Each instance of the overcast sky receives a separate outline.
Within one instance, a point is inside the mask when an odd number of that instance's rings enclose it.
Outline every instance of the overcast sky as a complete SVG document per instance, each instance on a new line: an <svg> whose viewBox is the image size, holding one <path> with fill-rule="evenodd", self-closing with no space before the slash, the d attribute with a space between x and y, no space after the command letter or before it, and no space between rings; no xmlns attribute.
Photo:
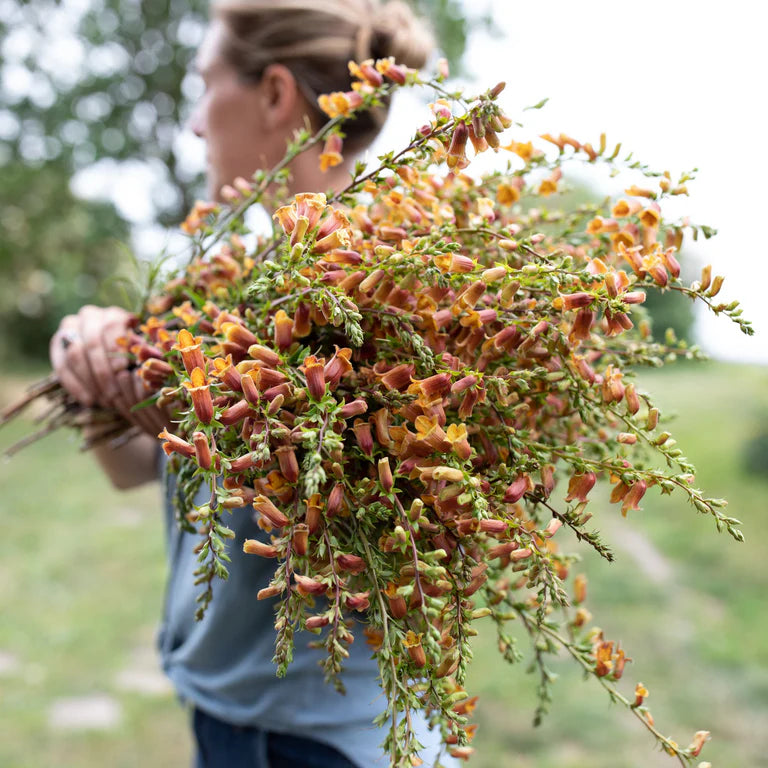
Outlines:
<svg viewBox="0 0 768 768"><path fill-rule="evenodd" d="M698 166L698 179L689 185L690 197L679 202L675 212L719 229L718 237L691 245L699 258L727 277L721 295L725 301L739 299L756 329L755 337L745 337L728 319L701 316L698 331L702 345L717 357L768 362L768 231L762 229L768 221L766 182L768 178L766 136L768 59L765 3L742 0L715 3L708 0L649 0L633 3L602 0L527 2L495 0L489 4L501 34L494 40L478 36L471 43L467 62L481 80L505 79L509 86L502 97L511 114L548 96L551 100L541 112L526 112L522 119L532 132L568 133L583 141L595 141L602 131L654 168L678 173Z"/></svg>

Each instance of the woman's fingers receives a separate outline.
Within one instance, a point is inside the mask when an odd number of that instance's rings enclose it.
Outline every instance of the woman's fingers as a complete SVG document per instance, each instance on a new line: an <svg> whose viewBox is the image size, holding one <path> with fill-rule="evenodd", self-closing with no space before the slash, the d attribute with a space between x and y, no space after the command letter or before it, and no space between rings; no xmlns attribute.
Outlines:
<svg viewBox="0 0 768 768"><path fill-rule="evenodd" d="M87 305L79 311L80 331L87 354L87 360L93 384L98 394L97 400L109 403L119 389L115 377L116 372L127 367L128 359L118 344L118 339L125 335L130 317L124 310L114 307L104 309Z"/></svg>
<svg viewBox="0 0 768 768"><path fill-rule="evenodd" d="M74 398L87 407L92 406L96 399L95 388L80 332L80 326L77 316L68 315L63 319L57 331L52 338L49 347L49 353L52 366L62 385Z"/></svg>
<svg viewBox="0 0 768 768"><path fill-rule="evenodd" d="M128 364L127 358L117 340L126 333L131 317L126 311L116 307L101 308L86 304L76 315L65 316L50 342L50 356L52 365L64 387L82 404L89 407L97 403L112 407L119 390L115 376L116 372L125 369Z"/></svg>

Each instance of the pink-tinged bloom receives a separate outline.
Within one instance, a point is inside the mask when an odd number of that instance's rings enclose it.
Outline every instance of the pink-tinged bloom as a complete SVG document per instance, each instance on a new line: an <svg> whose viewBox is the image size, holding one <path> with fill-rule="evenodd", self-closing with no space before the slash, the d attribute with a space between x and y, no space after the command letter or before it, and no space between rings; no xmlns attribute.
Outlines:
<svg viewBox="0 0 768 768"><path fill-rule="evenodd" d="M325 594L328 588L326 585L307 576L296 573L294 573L294 579L296 583L296 590L303 596L308 596Z"/></svg>
<svg viewBox="0 0 768 768"><path fill-rule="evenodd" d="M278 208L272 218L277 220L285 233L290 234L294 231L297 221L296 210L294 205L289 205Z"/></svg>
<svg viewBox="0 0 768 768"><path fill-rule="evenodd" d="M220 325L220 330L224 335L227 341L237 345L245 350L258 341L257 337L245 327L242 323L234 322L225 322Z"/></svg>
<svg viewBox="0 0 768 768"><path fill-rule="evenodd" d="M260 494L253 499L253 508L258 512L275 528L283 528L289 523L289 519L265 496Z"/></svg>
<svg viewBox="0 0 768 768"><path fill-rule="evenodd" d="M322 520L322 497L320 493L316 493L306 500L306 508L305 519L309 534L315 534L319 530Z"/></svg>
<svg viewBox="0 0 768 768"><path fill-rule="evenodd" d="M195 367L205 371L205 361L202 349L202 337L195 337L186 329L182 329L178 332L177 343L171 348L181 354L183 364L188 375L190 376Z"/></svg>
<svg viewBox="0 0 768 768"><path fill-rule="evenodd" d="M309 526L305 523L298 523L293 527L292 542L292 548L295 553L301 556L307 555L308 548Z"/></svg>
<svg viewBox="0 0 768 768"><path fill-rule="evenodd" d="M202 369L197 367L190 373L190 381L181 382L189 393L192 400L194 411L199 421L205 424L209 423L213 417L214 411L212 399L210 392L210 386Z"/></svg>
<svg viewBox="0 0 768 768"><path fill-rule="evenodd" d="M158 438L167 441L161 446L165 453L170 456L173 453L177 453L188 458L190 458L195 455L195 446L164 429L163 431L158 434Z"/></svg>
<svg viewBox="0 0 768 768"><path fill-rule="evenodd" d="M361 557L351 554L339 553L336 557L336 562L339 568L344 571L353 574L358 574L364 571L367 566L366 561Z"/></svg>
<svg viewBox="0 0 768 768"><path fill-rule="evenodd" d="M551 538L562 526L562 521L558 518L552 518L546 528L544 529L543 534L544 538Z"/></svg>
<svg viewBox="0 0 768 768"><path fill-rule="evenodd" d="M394 481L388 457L384 457L379 460L377 467L379 480L382 486L387 493L394 487Z"/></svg>
<svg viewBox="0 0 768 768"><path fill-rule="evenodd" d="M356 419L353 425L353 431L358 444L360 448L365 455L370 457L372 455L374 446L372 432L370 423L361 419Z"/></svg>
<svg viewBox="0 0 768 768"><path fill-rule="evenodd" d="M331 622L328 616L321 615L317 616L318 615L308 617L305 622L305 627L309 630L320 629L326 626Z"/></svg>
<svg viewBox="0 0 768 768"><path fill-rule="evenodd" d="M365 400L357 399L352 401L345 403L340 410L339 413L340 418L345 419L361 415L368 410L368 406Z"/></svg>
<svg viewBox="0 0 768 768"><path fill-rule="evenodd" d="M484 519L479 521L479 530L487 533L498 534L506 533L509 529L509 525L507 521L496 519Z"/></svg>
<svg viewBox="0 0 768 768"><path fill-rule="evenodd" d="M587 496L594 486L596 482L596 474L593 472L587 472L582 474L576 474L571 477L568 488L568 493L565 499L566 502L576 500L583 503L587 501Z"/></svg>
<svg viewBox="0 0 768 768"><path fill-rule="evenodd" d="M319 359L314 355L310 355L305 358L301 367L305 375L307 384L307 388L311 397L317 401L321 400L326 391L326 386L324 372L324 365L325 361L323 358Z"/></svg>
<svg viewBox="0 0 768 768"><path fill-rule="evenodd" d="M445 435L447 441L451 444L451 448L458 457L465 461L471 456L471 447L468 441L468 434L466 425L451 423L447 428Z"/></svg>
<svg viewBox="0 0 768 768"><path fill-rule="evenodd" d="M529 479L526 475L521 475L507 487L504 497L504 502L509 503L517 503L529 489Z"/></svg>
<svg viewBox="0 0 768 768"><path fill-rule="evenodd" d="M383 59L378 59L375 64L376 71L385 77L400 85L405 85L408 72L408 68L403 65L396 64L394 57L390 57Z"/></svg>
<svg viewBox="0 0 768 768"><path fill-rule="evenodd" d="M161 388L172 372L172 367L164 361L156 358L149 358L143 362L139 370L139 375L143 382L149 387L153 389L157 389Z"/></svg>
<svg viewBox="0 0 768 768"><path fill-rule="evenodd" d="M640 510L639 503L647 489L646 481L637 479L623 497L622 509L622 513L625 517L629 510Z"/></svg>
<svg viewBox="0 0 768 768"><path fill-rule="evenodd" d="M341 378L352 370L352 365L350 359L353 351L349 348L341 348L337 347L333 356L325 365L324 370L324 376L326 381L331 389L335 389Z"/></svg>
<svg viewBox="0 0 768 768"><path fill-rule="evenodd" d="M422 634L417 634L409 629L403 642L412 661L417 668L423 668L426 664L426 656L421 642Z"/></svg>
<svg viewBox="0 0 768 768"><path fill-rule="evenodd" d="M210 450L210 447L207 436L201 431L197 431L193 433L193 440L197 462L200 467L206 470L210 468L212 463L212 458Z"/></svg>
<svg viewBox="0 0 768 768"><path fill-rule="evenodd" d="M674 247L669 247L663 253L663 259L667 268L672 276L675 278L679 277L681 269L680 265L674 255L675 249Z"/></svg>
<svg viewBox="0 0 768 768"><path fill-rule="evenodd" d="M257 594L257 600L269 599L278 595L282 592L281 588L276 586L271 585L260 590Z"/></svg>
<svg viewBox="0 0 768 768"><path fill-rule="evenodd" d="M294 204L297 217L307 218L308 222L308 227L310 230L317 226L321 216L327 207L326 202L326 196L322 193L301 193L296 195Z"/></svg>
<svg viewBox="0 0 768 768"><path fill-rule="evenodd" d="M347 92L333 92L329 94L321 94L317 99L320 109L324 112L331 118L335 118L340 116L345 117L349 115L352 111L362 105L363 101L362 95L356 91L349 91Z"/></svg>
<svg viewBox="0 0 768 768"><path fill-rule="evenodd" d="M326 140L323 152L319 155L320 168L321 172L325 172L330 168L339 165L343 162L342 151L343 143L341 137L335 133L329 136Z"/></svg>
<svg viewBox="0 0 768 768"><path fill-rule="evenodd" d="M287 350L291 345L293 341L293 321L283 309L277 311L274 318L274 342L276 347L281 351Z"/></svg>
<svg viewBox="0 0 768 768"><path fill-rule="evenodd" d="M213 360L214 371L212 375L221 380L227 387L233 391L242 391L241 378L239 373L233 363L232 355L227 355L226 360L218 357Z"/></svg>
<svg viewBox="0 0 768 768"><path fill-rule="evenodd" d="M267 544L259 540L253 539L246 539L243 544L243 552L247 554L253 554L268 558L277 558L279 553L276 546Z"/></svg>
<svg viewBox="0 0 768 768"><path fill-rule="evenodd" d="M469 137L469 130L467 124L461 121L456 124L448 150L446 160L448 167L452 169L457 168L465 167L467 162L465 153L467 141Z"/></svg>
<svg viewBox="0 0 768 768"><path fill-rule="evenodd" d="M373 59L367 59L359 63L352 61L348 61L348 68L351 76L366 83L374 88L380 87L383 83L383 79L382 75L374 66Z"/></svg>
<svg viewBox="0 0 768 768"><path fill-rule="evenodd" d="M219 416L219 421L225 426L230 426L238 423L244 420L251 411L250 404L245 400L241 400L232 406L222 411Z"/></svg>
<svg viewBox="0 0 768 768"><path fill-rule="evenodd" d="M246 399L250 404L255 405L259 404L260 396L258 381L260 378L260 369L256 368L245 372L241 377L241 387Z"/></svg>
<svg viewBox="0 0 768 768"><path fill-rule="evenodd" d="M396 619L402 619L406 614L408 609L404 597L397 592L397 585L392 582L388 582L384 591L388 601L391 616Z"/></svg>
<svg viewBox="0 0 768 768"><path fill-rule="evenodd" d="M347 596L345 603L347 608L350 610L355 610L361 612L366 610L370 607L369 596L369 591L354 593Z"/></svg>
<svg viewBox="0 0 768 768"><path fill-rule="evenodd" d="M606 369L602 386L602 395L604 402L608 403L615 402L620 402L624 397L625 391L625 387L622 382L623 373L609 365Z"/></svg>
<svg viewBox="0 0 768 768"><path fill-rule="evenodd" d="M326 507L326 515L329 517L333 517L341 511L344 501L344 486L340 483L336 483L328 496Z"/></svg>
<svg viewBox="0 0 768 768"><path fill-rule="evenodd" d="M382 384L390 391L394 390L405 391L410 384L412 376L416 367L412 364L401 364L391 369L380 376Z"/></svg>
<svg viewBox="0 0 768 768"><path fill-rule="evenodd" d="M391 438L389 430L389 411L385 408L381 408L373 414L373 424L375 431L377 440L383 447L388 447L391 441Z"/></svg>
<svg viewBox="0 0 768 768"><path fill-rule="evenodd" d="M247 453L230 461L230 470L235 473L247 471L259 463L254 453Z"/></svg>
<svg viewBox="0 0 768 768"><path fill-rule="evenodd" d="M594 296L586 292L578 292L576 293L563 295L556 297L553 301L553 308L557 310L568 311L585 307L592 303Z"/></svg>
<svg viewBox="0 0 768 768"><path fill-rule="evenodd" d="M710 740L710 731L697 731L688 749L693 757L698 757L705 743Z"/></svg>
<svg viewBox="0 0 768 768"><path fill-rule="evenodd" d="M351 241L351 234L349 229L344 228L340 228L333 231L329 234L316 241L312 249L312 253L317 254L324 254L335 249L345 249L349 248Z"/></svg>
<svg viewBox="0 0 768 768"><path fill-rule="evenodd" d="M275 453L277 457L281 473L289 483L294 483L298 480L299 474L299 468L296 456L296 449L292 446L282 446L276 449Z"/></svg>
<svg viewBox="0 0 768 768"><path fill-rule="evenodd" d="M451 393L458 394L474 386L477 382L477 377L470 374L454 382L451 388Z"/></svg>

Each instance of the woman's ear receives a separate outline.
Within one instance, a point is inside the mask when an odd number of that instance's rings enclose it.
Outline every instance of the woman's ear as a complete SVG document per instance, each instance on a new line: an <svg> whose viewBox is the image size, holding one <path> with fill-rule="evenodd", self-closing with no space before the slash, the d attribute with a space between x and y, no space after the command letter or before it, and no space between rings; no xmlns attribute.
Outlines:
<svg viewBox="0 0 768 768"><path fill-rule="evenodd" d="M265 69L259 83L261 91L261 98L265 125L268 129L284 131L295 120L299 110L301 97L294 75L287 67L281 64L272 64Z"/></svg>

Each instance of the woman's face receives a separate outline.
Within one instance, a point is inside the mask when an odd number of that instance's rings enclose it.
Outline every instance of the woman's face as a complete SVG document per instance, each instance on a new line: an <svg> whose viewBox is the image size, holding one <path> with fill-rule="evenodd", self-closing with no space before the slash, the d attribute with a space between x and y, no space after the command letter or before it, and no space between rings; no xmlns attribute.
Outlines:
<svg viewBox="0 0 768 768"><path fill-rule="evenodd" d="M194 133L206 141L208 194L210 199L219 200L222 186L231 183L238 175L249 179L257 169L269 167L279 160L285 150L285 144L283 139L276 158L275 137L269 137L266 132L261 83L245 83L221 54L225 31L221 21L213 21L197 53L196 66L205 83L205 90L190 119L190 126Z"/></svg>

